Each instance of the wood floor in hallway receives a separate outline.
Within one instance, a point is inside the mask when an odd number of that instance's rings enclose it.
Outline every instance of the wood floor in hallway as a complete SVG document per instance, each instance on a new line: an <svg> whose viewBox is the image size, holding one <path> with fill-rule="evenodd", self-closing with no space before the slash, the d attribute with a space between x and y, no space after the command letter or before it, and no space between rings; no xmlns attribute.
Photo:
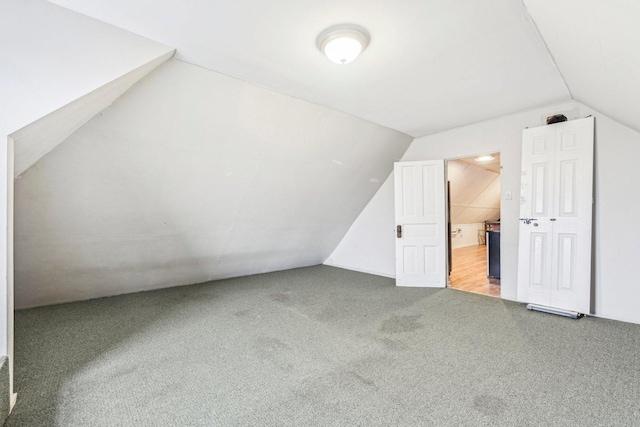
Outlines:
<svg viewBox="0 0 640 427"><path fill-rule="evenodd" d="M452 250L452 271L449 279L451 288L474 293L500 297L500 279L491 278L487 277L486 245L478 245L454 249Z"/></svg>

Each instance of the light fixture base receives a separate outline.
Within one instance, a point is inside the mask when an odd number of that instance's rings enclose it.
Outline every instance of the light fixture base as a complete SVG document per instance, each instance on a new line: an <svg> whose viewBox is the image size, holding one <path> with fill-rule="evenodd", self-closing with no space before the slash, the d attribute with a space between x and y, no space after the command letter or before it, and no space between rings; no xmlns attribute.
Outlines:
<svg viewBox="0 0 640 427"><path fill-rule="evenodd" d="M370 41L370 35L366 29L356 24L339 24L328 28L321 32L317 38L316 43L318 49L322 52L333 62L339 64L345 64L351 62L356 59L359 54L367 47ZM340 39L345 40L351 43L360 45L360 49L356 52L351 51L346 55L340 55L340 52L334 52L330 45Z"/></svg>

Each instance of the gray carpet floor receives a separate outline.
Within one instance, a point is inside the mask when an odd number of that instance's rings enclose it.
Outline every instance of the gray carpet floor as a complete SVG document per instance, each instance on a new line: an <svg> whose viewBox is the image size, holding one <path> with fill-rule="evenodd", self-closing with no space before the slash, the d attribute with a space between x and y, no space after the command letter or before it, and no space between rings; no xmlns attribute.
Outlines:
<svg viewBox="0 0 640 427"><path fill-rule="evenodd" d="M319 266L16 312L15 384L19 400L6 426L395 426L640 426L640 326L590 317L576 320L527 311L523 305L449 289L395 288L393 280L324 266Z"/></svg>

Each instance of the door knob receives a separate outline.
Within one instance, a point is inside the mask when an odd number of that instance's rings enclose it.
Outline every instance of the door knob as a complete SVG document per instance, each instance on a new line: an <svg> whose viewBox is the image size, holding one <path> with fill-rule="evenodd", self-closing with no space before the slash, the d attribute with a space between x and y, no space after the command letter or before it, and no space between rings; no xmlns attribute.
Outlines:
<svg viewBox="0 0 640 427"><path fill-rule="evenodd" d="M534 228L535 227L538 227L538 223L533 223Z"/></svg>
<svg viewBox="0 0 640 427"><path fill-rule="evenodd" d="M525 221L523 222L528 225L533 221L538 220L535 218L520 218L521 221Z"/></svg>

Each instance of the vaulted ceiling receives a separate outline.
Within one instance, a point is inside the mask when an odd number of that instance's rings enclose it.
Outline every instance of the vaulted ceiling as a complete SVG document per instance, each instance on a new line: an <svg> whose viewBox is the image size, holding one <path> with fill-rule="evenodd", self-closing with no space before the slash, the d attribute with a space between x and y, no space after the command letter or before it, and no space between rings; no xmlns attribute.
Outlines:
<svg viewBox="0 0 640 427"><path fill-rule="evenodd" d="M640 93L640 2L625 0L486 0L416 1L412 0L372 1L309 0L293 2L282 0L263 1L257 0L216 1L199 0L156 2L149 0L51 0L58 4L177 48L176 58L293 96L335 109L417 136L570 98L580 101L637 130L640 104L636 102ZM353 22L366 27L372 35L371 44L359 60L345 67L330 64L315 47L315 38L325 28L341 22Z"/></svg>
<svg viewBox="0 0 640 427"><path fill-rule="evenodd" d="M369 200L414 137L574 98L638 130L640 83L639 31L640 7L637 2L617 0L609 4L599 0L453 0L449 1L227 0L51 0L3 0L18 12L0 16L0 90L0 131L15 129L56 110L55 114L16 134L16 164L25 171L16 184L16 269L18 302L27 306L314 264L325 259ZM357 61L344 67L330 63L315 47L316 36L325 28L343 22L359 23L371 32L371 44ZM470 206L496 211L496 206L467 197ZM175 57L126 90L174 52ZM40 156L66 138L59 148L33 165ZM77 129L111 102L112 106ZM11 114L11 127L1 123Z"/></svg>
<svg viewBox="0 0 640 427"><path fill-rule="evenodd" d="M640 104L638 100L640 96L640 0L565 0L561 1L539 0L524 0L567 84L573 98L640 132Z"/></svg>
<svg viewBox="0 0 640 427"><path fill-rule="evenodd" d="M494 155L496 163L486 164L478 164L473 158L469 158L447 161L447 175L450 185L450 215L452 224L473 224L488 221L494 221L500 218L500 167L499 153Z"/></svg>
<svg viewBox="0 0 640 427"><path fill-rule="evenodd" d="M0 131L13 132L113 81L136 69L172 52L172 48L81 15L44 1L32 0L2 0L0 4L0 95Z"/></svg>
<svg viewBox="0 0 640 427"><path fill-rule="evenodd" d="M354 115L414 136L430 133L570 98L569 93L530 17L520 1L508 0L483 0L417 1L411 0L377 1L308 0L304 1L272 0L205 1L199 0L156 2L149 0L53 0L58 4L177 48L176 58L286 94ZM347 66L332 65L316 48L316 37L325 28L345 21L363 25L371 33L371 43L358 60Z"/></svg>

